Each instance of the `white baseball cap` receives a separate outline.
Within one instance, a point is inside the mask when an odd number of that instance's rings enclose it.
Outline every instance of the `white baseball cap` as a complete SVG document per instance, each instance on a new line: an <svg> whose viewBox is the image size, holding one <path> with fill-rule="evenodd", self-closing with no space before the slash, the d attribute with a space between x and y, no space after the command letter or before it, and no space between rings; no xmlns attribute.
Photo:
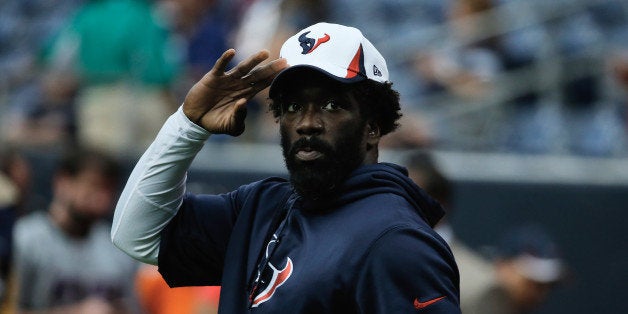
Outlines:
<svg viewBox="0 0 628 314"><path fill-rule="evenodd" d="M280 57L285 58L289 67L281 72L273 81L270 87L269 93L271 97L278 89L287 73L300 69L307 68L316 70L326 74L330 77L344 83L356 82L368 79L382 83L389 81L389 74L385 60L381 54L373 45L357 28L328 23L318 23L304 29L291 37L283 45L280 52Z"/></svg>
<svg viewBox="0 0 628 314"><path fill-rule="evenodd" d="M548 283L558 282L565 277L565 272L563 264L561 260L557 258L542 258L534 256L530 254L523 254L517 257L513 260L516 271L525 277L537 282Z"/></svg>
<svg viewBox="0 0 628 314"><path fill-rule="evenodd" d="M504 260L508 260L512 262L516 271L521 275L536 282L547 283L557 283L565 280L568 274L567 266L560 255L558 246L546 231L541 227L535 224L526 224L509 231L501 240L497 252L497 258Z"/></svg>

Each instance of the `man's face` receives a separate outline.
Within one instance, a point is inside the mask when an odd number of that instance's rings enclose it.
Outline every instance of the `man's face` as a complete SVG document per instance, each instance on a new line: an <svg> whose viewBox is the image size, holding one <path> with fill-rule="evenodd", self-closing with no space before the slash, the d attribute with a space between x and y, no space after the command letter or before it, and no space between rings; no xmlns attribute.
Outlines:
<svg viewBox="0 0 628 314"><path fill-rule="evenodd" d="M283 95L281 102L282 113L279 119L283 153L290 176L291 182L299 194L311 200L319 200L332 193L347 177L355 168L364 163L366 152L366 142L367 130L366 123L360 114L359 105L349 93L338 88L339 84L325 77L314 76L290 88Z"/></svg>
<svg viewBox="0 0 628 314"><path fill-rule="evenodd" d="M62 201L69 210L70 215L76 220L88 224L106 217L111 213L112 207L116 194L116 185L102 173L93 169L85 169L75 176L61 174L57 180L56 191L56 196L58 200Z"/></svg>
<svg viewBox="0 0 628 314"><path fill-rule="evenodd" d="M532 310L537 307L545 301L552 287L552 283L543 283L532 280L526 277L518 271L513 260L506 261L500 261L497 265L498 272L513 303L523 312Z"/></svg>

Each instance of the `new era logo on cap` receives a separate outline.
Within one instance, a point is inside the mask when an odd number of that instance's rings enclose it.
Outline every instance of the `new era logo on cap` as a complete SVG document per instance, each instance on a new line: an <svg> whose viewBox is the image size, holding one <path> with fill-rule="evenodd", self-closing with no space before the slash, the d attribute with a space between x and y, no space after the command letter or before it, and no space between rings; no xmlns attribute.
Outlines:
<svg viewBox="0 0 628 314"><path fill-rule="evenodd" d="M379 69L378 69L376 65L373 65L373 75L377 76L381 76L383 75Z"/></svg>
<svg viewBox="0 0 628 314"><path fill-rule="evenodd" d="M318 23L303 30L288 39L283 45L280 52L280 56L286 59L290 67L276 77L270 89L271 98L277 88L283 74L304 67L318 70L339 81L347 83L367 79L382 83L389 80L388 70L384 58L368 39L358 29L337 24L325 23Z"/></svg>

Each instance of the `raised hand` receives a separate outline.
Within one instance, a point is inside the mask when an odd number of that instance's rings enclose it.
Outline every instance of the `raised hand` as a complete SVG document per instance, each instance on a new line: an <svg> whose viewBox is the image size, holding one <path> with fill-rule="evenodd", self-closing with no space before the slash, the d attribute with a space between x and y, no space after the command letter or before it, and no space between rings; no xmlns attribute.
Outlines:
<svg viewBox="0 0 628 314"><path fill-rule="evenodd" d="M227 134L235 136L241 135L245 127L244 122L246 115L246 103L258 92L269 86L275 76L288 65L284 59L276 59L264 65L258 66L261 62L267 59L269 55L268 51L261 51L249 57L227 72L226 67L235 55L235 50L229 49L217 60L213 68L207 73L189 91L184 101L183 111L190 120L214 134Z"/></svg>

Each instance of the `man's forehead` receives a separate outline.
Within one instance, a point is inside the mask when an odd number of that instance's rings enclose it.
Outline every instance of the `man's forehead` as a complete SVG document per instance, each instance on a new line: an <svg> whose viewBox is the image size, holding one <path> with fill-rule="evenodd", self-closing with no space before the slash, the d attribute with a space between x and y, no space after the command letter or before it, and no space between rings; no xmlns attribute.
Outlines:
<svg viewBox="0 0 628 314"><path fill-rule="evenodd" d="M331 98L338 101L343 101L347 102L351 98L349 92L340 90L335 90L319 86L307 85L289 92L282 96L283 100L306 101L325 101Z"/></svg>
<svg viewBox="0 0 628 314"><path fill-rule="evenodd" d="M324 74L314 70L303 69L299 71L295 71L283 77L277 89L278 93L285 96L301 94L305 89L318 90L325 93L342 94L350 91L350 84L340 82L331 78Z"/></svg>

